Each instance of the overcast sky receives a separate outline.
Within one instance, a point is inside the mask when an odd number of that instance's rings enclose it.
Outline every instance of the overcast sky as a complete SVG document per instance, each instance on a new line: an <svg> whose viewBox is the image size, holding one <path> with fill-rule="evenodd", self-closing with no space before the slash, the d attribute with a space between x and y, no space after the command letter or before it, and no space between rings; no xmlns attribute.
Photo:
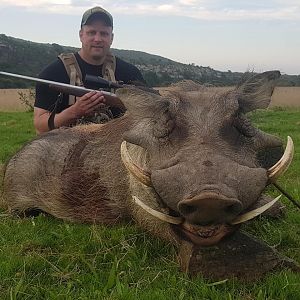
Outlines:
<svg viewBox="0 0 300 300"><path fill-rule="evenodd" d="M217 70L245 71L250 69L258 72L267 70L276 69L288 74L300 74L300 0L253 0L249 1L237 0L228 1L218 0L175 0L111 1L96 1L65 0L61 1L51 0L0 0L0 33L36 42L49 43L55 43L68 46L80 47L78 33L82 14L87 9L96 5L101 6L110 11L114 18L114 30L115 36L113 47L120 49L132 49L159 55L182 63L192 63L203 66L209 66Z"/></svg>

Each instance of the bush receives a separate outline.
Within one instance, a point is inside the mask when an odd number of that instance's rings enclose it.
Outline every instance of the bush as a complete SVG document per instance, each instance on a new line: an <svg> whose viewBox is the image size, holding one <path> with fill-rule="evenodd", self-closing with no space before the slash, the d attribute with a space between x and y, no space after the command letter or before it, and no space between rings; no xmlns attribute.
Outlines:
<svg viewBox="0 0 300 300"><path fill-rule="evenodd" d="M32 88L30 88L28 93L24 92L18 92L20 101L25 105L27 113L28 112L33 112L34 108L35 94L35 90Z"/></svg>

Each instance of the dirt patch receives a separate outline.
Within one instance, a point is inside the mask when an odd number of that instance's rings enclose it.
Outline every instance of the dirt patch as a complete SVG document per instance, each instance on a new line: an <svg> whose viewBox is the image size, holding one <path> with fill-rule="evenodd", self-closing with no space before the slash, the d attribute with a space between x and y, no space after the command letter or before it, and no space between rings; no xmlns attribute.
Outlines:
<svg viewBox="0 0 300 300"><path fill-rule="evenodd" d="M278 106L285 107L300 107L300 87L276 87L273 94L270 107ZM19 94L20 92L25 94L29 96L29 91L31 90L25 89L0 89L0 111L26 111L26 105L21 102ZM218 91L227 91L233 88L231 87L210 87ZM158 88L159 90L163 91L165 88Z"/></svg>

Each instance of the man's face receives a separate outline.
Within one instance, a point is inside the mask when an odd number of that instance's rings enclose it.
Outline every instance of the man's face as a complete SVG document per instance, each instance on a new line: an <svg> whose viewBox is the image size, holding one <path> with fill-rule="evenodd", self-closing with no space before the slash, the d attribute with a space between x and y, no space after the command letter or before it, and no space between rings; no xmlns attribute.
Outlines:
<svg viewBox="0 0 300 300"><path fill-rule="evenodd" d="M81 44L82 42L82 52L84 57L87 61L92 63L96 63L102 60L102 59L108 52L112 43L113 39L112 27L106 25L100 20L98 20L88 25L83 26L79 33Z"/></svg>

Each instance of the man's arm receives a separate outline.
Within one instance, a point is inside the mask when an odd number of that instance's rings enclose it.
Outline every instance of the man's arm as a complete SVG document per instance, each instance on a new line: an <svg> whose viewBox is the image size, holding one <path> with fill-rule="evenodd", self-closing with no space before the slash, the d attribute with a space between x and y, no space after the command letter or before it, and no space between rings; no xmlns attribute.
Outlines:
<svg viewBox="0 0 300 300"><path fill-rule="evenodd" d="M77 97L75 104L74 104L61 112L55 115L54 120L54 125L56 129L62 126L68 126L74 123L79 118L83 116L88 116L100 107L105 103L105 99L101 91L93 91L88 93L81 97ZM40 134L49 131L48 122L51 112L42 108L34 107L34 124L37 134Z"/></svg>

